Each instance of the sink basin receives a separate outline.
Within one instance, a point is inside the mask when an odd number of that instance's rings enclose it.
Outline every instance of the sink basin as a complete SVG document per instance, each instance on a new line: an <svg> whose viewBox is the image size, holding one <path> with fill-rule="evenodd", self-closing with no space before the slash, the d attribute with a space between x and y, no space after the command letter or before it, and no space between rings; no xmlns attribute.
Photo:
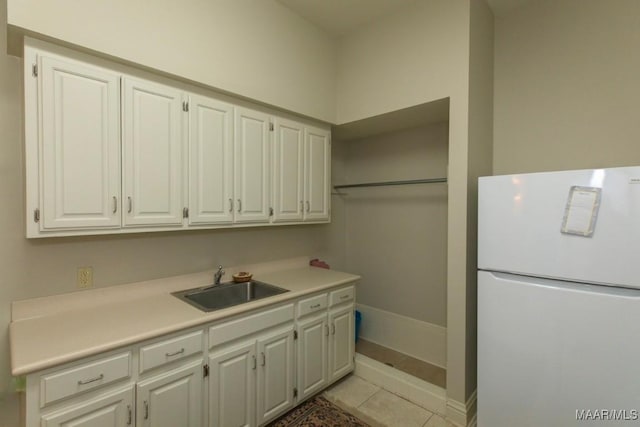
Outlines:
<svg viewBox="0 0 640 427"><path fill-rule="evenodd" d="M283 293L289 291L263 282L252 280L252 281L241 283L227 283L186 290L172 293L176 297L190 304L203 311L208 312L226 308Z"/></svg>

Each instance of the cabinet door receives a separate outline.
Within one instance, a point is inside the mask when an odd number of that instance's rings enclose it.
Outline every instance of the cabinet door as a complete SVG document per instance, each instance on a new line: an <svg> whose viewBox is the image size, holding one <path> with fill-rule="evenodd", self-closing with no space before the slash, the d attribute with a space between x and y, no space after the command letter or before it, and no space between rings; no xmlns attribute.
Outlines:
<svg viewBox="0 0 640 427"><path fill-rule="evenodd" d="M304 134L303 125L294 122L276 118L275 124L274 147L273 187L274 191L273 199L274 217L274 222L302 221L304 206L303 200L304 173Z"/></svg>
<svg viewBox="0 0 640 427"><path fill-rule="evenodd" d="M120 427L131 426L133 422L133 405L134 397L133 384L126 387L73 406L61 409L41 417L41 427Z"/></svg>
<svg viewBox="0 0 640 427"><path fill-rule="evenodd" d="M209 389L209 426L214 427L247 427L256 425L255 408L256 355L255 348L255 340L211 355L209 359L210 372Z"/></svg>
<svg viewBox="0 0 640 427"><path fill-rule="evenodd" d="M189 224L207 224L232 223L233 217L233 106L213 99L195 95L190 95L189 109L190 127L189 145L190 151L189 174L190 172L189 219Z"/></svg>
<svg viewBox="0 0 640 427"><path fill-rule="evenodd" d="M297 378L298 400L303 400L324 388L327 384L328 378L327 372L328 338L329 330L327 322L327 316L325 311L321 316L298 322L297 373Z"/></svg>
<svg viewBox="0 0 640 427"><path fill-rule="evenodd" d="M293 329L266 336L258 340L257 347L259 364L258 368L257 389L257 421L260 426L293 407L294 401L293 390L294 386L293 377L294 362L293 357Z"/></svg>
<svg viewBox="0 0 640 427"><path fill-rule="evenodd" d="M304 196L305 209L304 216L305 221L329 220L330 200L330 132L310 127L305 129L305 174L306 178Z"/></svg>
<svg viewBox="0 0 640 427"><path fill-rule="evenodd" d="M137 427L202 427L203 374L202 361L198 361L177 369L157 375L137 384Z"/></svg>
<svg viewBox="0 0 640 427"><path fill-rule="evenodd" d="M330 383L352 371L354 367L355 332L354 325L354 309L352 305L341 309L331 310L329 314L330 339L329 352L329 371Z"/></svg>
<svg viewBox="0 0 640 427"><path fill-rule="evenodd" d="M270 183L270 145L269 116L260 112L238 107L235 111L234 160L234 176L235 214L234 218L236 222L269 222L270 195L269 191Z"/></svg>
<svg viewBox="0 0 640 427"><path fill-rule="evenodd" d="M124 81L124 112L123 116L124 158L124 221L124 226L157 225L181 225L183 212L183 131L182 92L174 88L127 77Z"/></svg>
<svg viewBox="0 0 640 427"><path fill-rule="evenodd" d="M42 216L41 229L80 228L101 228L118 227L120 223L119 205L120 201L120 79L118 75L107 70L60 58L44 56L40 58L41 69L39 86L41 115L41 196Z"/></svg>

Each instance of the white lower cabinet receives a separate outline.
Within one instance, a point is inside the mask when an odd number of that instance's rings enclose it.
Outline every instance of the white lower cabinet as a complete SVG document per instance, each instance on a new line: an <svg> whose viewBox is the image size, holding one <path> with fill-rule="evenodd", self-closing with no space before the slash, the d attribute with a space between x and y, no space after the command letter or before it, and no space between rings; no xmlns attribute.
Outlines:
<svg viewBox="0 0 640 427"><path fill-rule="evenodd" d="M205 427L246 427L263 426L350 372L354 369L354 286L348 285L333 291L302 297L291 302L268 307L226 320L180 332L27 375L26 404L26 427ZM208 357L203 357L204 349L209 349Z"/></svg>
<svg viewBox="0 0 640 427"><path fill-rule="evenodd" d="M133 422L134 388L132 384L96 398L85 401L42 416L40 426L45 427L116 427L131 426Z"/></svg>
<svg viewBox="0 0 640 427"><path fill-rule="evenodd" d="M255 371L257 367L255 340L254 340L214 353L209 358L210 373L209 390L209 426L247 427L255 425L255 390L256 378Z"/></svg>
<svg viewBox="0 0 640 427"><path fill-rule="evenodd" d="M258 425L262 425L288 410L294 406L294 360L293 356L294 340L294 330L290 329L266 336L257 340L257 348L260 362L257 371L257 413Z"/></svg>
<svg viewBox="0 0 640 427"><path fill-rule="evenodd" d="M161 373L138 383L137 388L137 426L152 427L198 427L202 425L203 379L203 364L201 360L170 371Z"/></svg>
<svg viewBox="0 0 640 427"><path fill-rule="evenodd" d="M297 351L297 378L298 402L308 398L353 370L355 349L354 308L355 290L352 285L329 293L325 293L306 298L298 302L297 323L298 346Z"/></svg>
<svg viewBox="0 0 640 427"><path fill-rule="evenodd" d="M298 321L297 329L298 337L297 360L297 387L300 400L304 400L324 388L328 383L327 357L328 353L328 330L327 315L325 311L318 317L313 317L302 321Z"/></svg>
<svg viewBox="0 0 640 427"><path fill-rule="evenodd" d="M352 304L347 305L349 306L329 311L330 334L329 347L329 358L328 356L330 382L335 381L353 370L354 366L355 329L354 328L354 308Z"/></svg>
<svg viewBox="0 0 640 427"><path fill-rule="evenodd" d="M292 326L283 330L269 333L214 352L209 357L210 372L209 395L209 418L211 427L235 427L263 425L294 406L294 389L293 374L294 334Z"/></svg>

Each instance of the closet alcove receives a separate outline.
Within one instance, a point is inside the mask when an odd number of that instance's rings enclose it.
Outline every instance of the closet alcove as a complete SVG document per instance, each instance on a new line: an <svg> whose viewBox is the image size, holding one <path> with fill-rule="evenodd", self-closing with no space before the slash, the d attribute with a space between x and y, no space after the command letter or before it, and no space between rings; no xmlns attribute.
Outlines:
<svg viewBox="0 0 640 427"><path fill-rule="evenodd" d="M446 390L447 250L447 223L448 209L447 172L449 145L449 98L444 99L333 127L332 192L333 222L344 232L344 270L363 276L357 291L358 309L362 315L356 353Z"/></svg>

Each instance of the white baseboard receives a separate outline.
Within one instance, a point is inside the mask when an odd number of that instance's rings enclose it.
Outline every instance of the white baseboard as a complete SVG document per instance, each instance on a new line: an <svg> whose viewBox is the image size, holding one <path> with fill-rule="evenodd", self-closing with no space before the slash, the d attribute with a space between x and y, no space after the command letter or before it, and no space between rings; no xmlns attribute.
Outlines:
<svg viewBox="0 0 640 427"><path fill-rule="evenodd" d="M404 398L428 410L436 413L442 416L446 416L446 390L377 361L357 353L356 352L355 369L355 374L364 379L386 390Z"/></svg>
<svg viewBox="0 0 640 427"><path fill-rule="evenodd" d="M441 326L400 315L361 304L357 304L357 308L362 314L362 319L359 336L366 340L395 350L440 367L446 368L446 328Z"/></svg>
<svg viewBox="0 0 640 427"><path fill-rule="evenodd" d="M446 416L447 420L458 426L465 427L463 426L473 427L477 424L476 413L477 391L474 391L465 404L453 399L447 399L446 406Z"/></svg>

